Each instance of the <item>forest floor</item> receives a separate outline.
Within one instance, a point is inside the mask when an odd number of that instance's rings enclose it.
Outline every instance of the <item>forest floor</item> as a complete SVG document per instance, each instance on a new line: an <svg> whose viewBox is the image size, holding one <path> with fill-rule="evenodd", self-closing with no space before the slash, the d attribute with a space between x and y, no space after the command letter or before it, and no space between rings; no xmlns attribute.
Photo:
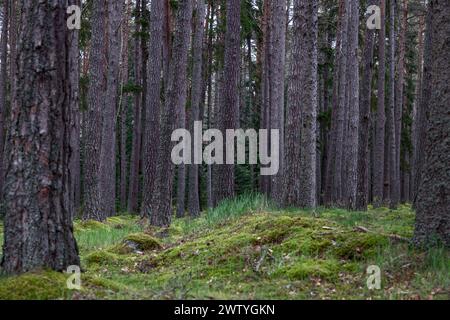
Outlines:
<svg viewBox="0 0 450 320"><path fill-rule="evenodd" d="M247 196L225 203L198 219L177 219L169 229L150 228L136 217L126 215L109 218L107 222L75 221L75 232L82 260L81 291L67 290L68 275L49 271L42 271L15 277L0 277L0 299L450 299L450 252L442 247L425 252L412 248L407 239L413 235L414 213L407 204L395 210L370 208L369 212L349 212L344 210L320 208L314 212L296 210L279 211L270 207L261 196ZM377 265L381 271L381 289L368 290L367 285L367 267Z"/></svg>

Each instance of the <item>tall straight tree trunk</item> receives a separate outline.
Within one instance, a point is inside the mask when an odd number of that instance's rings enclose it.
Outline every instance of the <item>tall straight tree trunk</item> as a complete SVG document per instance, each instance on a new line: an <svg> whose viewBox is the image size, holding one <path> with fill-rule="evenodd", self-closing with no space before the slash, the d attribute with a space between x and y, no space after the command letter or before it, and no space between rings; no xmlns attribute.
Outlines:
<svg viewBox="0 0 450 320"><path fill-rule="evenodd" d="M141 0L137 0L135 7L136 16L135 27L134 56L134 84L140 88L134 94L133 130L131 162L130 165L128 203L128 212L132 213L136 213L138 209L139 181L142 135L142 84L142 48L141 43L142 39L140 34L142 30L141 25Z"/></svg>
<svg viewBox="0 0 450 320"><path fill-rule="evenodd" d="M200 120L200 105L202 97L202 69L203 61L202 57L203 53L204 25L205 13L205 0L197 0L196 12L195 31L192 45L193 53L192 89L191 92L191 106L190 127L191 137L194 137L194 122ZM188 203L188 210L191 217L198 217L200 214L199 180L199 165L193 164L189 166L189 180ZM195 155L195 147L192 150L191 156Z"/></svg>
<svg viewBox="0 0 450 320"><path fill-rule="evenodd" d="M161 76L163 67L162 54L162 50L164 15L164 0L152 0L150 24L149 56L147 65L148 69L147 85L146 114L147 124L145 128L143 175L144 173L143 183L143 187L141 211L141 216L151 217L151 203L154 190L154 185L156 174L157 165L160 127L161 101Z"/></svg>
<svg viewBox="0 0 450 320"><path fill-rule="evenodd" d="M385 0L380 0L381 18L381 28L379 31L379 38L378 59L379 63L378 72L378 100L376 122L376 133L374 149L373 180L373 201L375 206L380 206L383 199L384 175L384 165L385 143L385 79L385 43L386 39L385 18Z"/></svg>
<svg viewBox="0 0 450 320"><path fill-rule="evenodd" d="M398 190L399 182L397 178L396 155L397 151L396 139L395 110L395 52L396 48L395 29L395 19L396 15L395 6L395 0L390 0L390 43L389 50L390 48L389 67L389 105L388 128L388 172L385 172L385 175L388 175L389 191L388 195L390 208L395 208L399 202L399 197Z"/></svg>
<svg viewBox="0 0 450 320"><path fill-rule="evenodd" d="M359 59L358 55L359 39L359 1L351 1L351 13L349 17L349 50L348 54L350 63L348 64L349 68L348 81L348 91L349 97L348 116L349 120L347 132L347 153L346 157L348 161L344 164L347 168L347 172L345 184L347 189L345 202L348 209L352 210L356 210L358 175L358 154L359 132Z"/></svg>
<svg viewBox="0 0 450 320"><path fill-rule="evenodd" d="M208 33L208 46L207 50L208 54L208 78L207 101L207 112L208 128L211 128L213 117L213 62L213 34L211 31L213 27L214 22L215 8L216 8L213 1L210 5L210 11ZM212 166L207 164L206 181L207 207L209 209L213 208L214 204L213 194L212 173Z"/></svg>
<svg viewBox="0 0 450 320"><path fill-rule="evenodd" d="M89 54L90 59L89 64L89 79L88 108L86 118L86 132L85 147L85 153L86 157L84 165L84 205L83 220L91 219L101 221L106 220L106 215L101 206L101 196L99 170L102 138L102 114L104 107L106 87L106 48L107 48L105 36L106 26L106 16L104 10L106 4L102 1L94 1L92 9L91 28L91 50Z"/></svg>
<svg viewBox="0 0 450 320"><path fill-rule="evenodd" d="M80 133L81 129L80 116L80 89L79 85L80 81L80 67L79 38L79 31L75 29L69 33L69 41L71 45L69 49L69 68L70 90L69 94L70 108L72 113L70 126L71 130L70 141L71 150L70 163L70 198L69 202L73 207L72 214L76 216L79 212L81 203L81 182L80 178L81 174L80 161ZM73 5L81 6L81 0L70 0L68 4Z"/></svg>
<svg viewBox="0 0 450 320"><path fill-rule="evenodd" d="M411 176L410 199L414 201L417 192L419 180L420 165L423 153L421 148L423 144L421 138L423 135L423 130L425 119L425 114L422 108L422 88L426 85L430 85L423 82L424 74L424 41L425 21L425 17L419 17L419 24L418 45L419 49L418 62L418 78L417 82L413 115L412 144L413 142L412 169ZM431 36L429 32L427 32L427 43L431 42ZM429 14L427 14L427 19L429 19Z"/></svg>
<svg viewBox="0 0 450 320"><path fill-rule="evenodd" d="M325 202L328 205L337 204L342 205L342 170L344 139L344 132L346 101L347 62L348 40L348 13L350 4L350 0L340 0L339 7L339 16L337 34L336 55L334 79L333 98L332 127L328 154L327 177L327 184Z"/></svg>
<svg viewBox="0 0 450 320"><path fill-rule="evenodd" d="M220 124L220 128L223 133L228 129L234 129L238 127L239 103L239 90L238 90L240 75L240 18L241 8L239 0L229 0L227 3L226 27L224 57L224 70L222 92L223 98L221 101L219 112L221 119ZM221 187L218 191L216 200L218 203L225 199L232 198L235 194L235 187L234 183L235 171L234 173L235 166L232 164L225 164L218 167L216 180L220 181ZM225 159L227 158L226 152L224 151Z"/></svg>
<svg viewBox="0 0 450 320"><path fill-rule="evenodd" d="M402 3L401 13L401 17L399 39L399 47L398 52L399 54L397 71L398 73L398 80L396 84L396 91L395 95L396 99L395 118L395 135L396 153L395 155L396 183L393 187L395 188L395 193L397 196L396 200L400 203L401 187L401 147L402 123L404 100L405 100L403 94L404 90L405 68L405 51L406 41L408 9L408 0L403 0Z"/></svg>
<svg viewBox="0 0 450 320"><path fill-rule="evenodd" d="M270 79L270 41L271 37L270 32L271 32L270 23L271 16L270 5L270 1L263 1L262 10L262 40L260 44L261 68L261 90L260 97L261 95L260 128L270 130L270 85L269 87ZM269 176L264 176L260 175L260 191L268 197L270 194L270 189L271 181Z"/></svg>
<svg viewBox="0 0 450 320"><path fill-rule="evenodd" d="M124 9L125 15L122 20L121 27L122 54L121 61L121 86L122 84L120 103L120 202L122 209L126 209L127 193L127 165L128 161L127 156L127 125L126 123L128 111L128 94L124 89L129 80L129 41L130 25L129 21L131 8L131 0L127 0Z"/></svg>
<svg viewBox="0 0 450 320"><path fill-rule="evenodd" d="M38 7L31 1L20 1L21 12L18 53L16 63L18 68L15 80L19 90L12 108L11 129L12 148L8 158L8 164L5 187L6 216L5 221L5 241L3 247L2 267L5 273L20 273L42 268L48 268L59 271L65 270L69 265L79 265L78 249L73 233L71 205L69 204L70 194L70 123L72 112L69 99L70 86L69 71L71 45L66 24L66 0L41 3Z"/></svg>
<svg viewBox="0 0 450 320"><path fill-rule="evenodd" d="M267 65L269 77L268 87L269 93L269 112L270 116L269 123L271 130L279 130L279 169L278 174L271 176L271 182L270 195L276 202L281 203L283 195L283 173L284 151L284 86L285 70L286 24L285 20L286 16L286 0L274 0L268 1L270 10L269 29L270 39L268 44L269 56L269 60Z"/></svg>
<svg viewBox="0 0 450 320"><path fill-rule="evenodd" d="M152 200L151 215L151 224L157 226L170 226L172 218L172 193L175 167L171 159L171 148L174 144L170 141L172 133L176 128L180 121L181 109L185 108L186 100L187 70L188 55L191 31L192 9L192 0L187 0L180 3L177 14L177 19L175 35L169 71L169 77L165 97L165 107L162 115L161 132L158 153L158 161L154 192Z"/></svg>
<svg viewBox="0 0 450 320"><path fill-rule="evenodd" d="M3 18L1 35L0 50L0 118L0 203L3 203L4 168L3 164L5 141L5 134L4 136L5 128L5 117L7 109L7 72L8 68L7 64L8 48L9 8L9 0L3 2Z"/></svg>
<svg viewBox="0 0 450 320"><path fill-rule="evenodd" d="M120 25L122 17L123 4L122 0L108 1L107 11L108 9L108 62L107 83L104 112L103 113L102 139L99 170L100 172L101 196L103 213L109 216L115 215L116 185L116 112L118 102L119 84L120 53L121 49L120 44Z"/></svg>
<svg viewBox="0 0 450 320"><path fill-rule="evenodd" d="M450 248L450 189L450 140L450 115L449 110L450 92L448 88L448 82L450 78L450 59L448 53L450 49L450 35L448 31L450 27L450 5L449 1L431 0L429 4L430 16L427 26L427 32L432 34L431 52L425 51L431 55L431 84L432 88L428 112L428 119L422 176L416 203L416 222L414 236L414 242L419 245L428 245L440 242Z"/></svg>
<svg viewBox="0 0 450 320"><path fill-rule="evenodd" d="M372 82L373 70L373 63L375 35L375 30L367 28L365 30L365 41L363 55L362 76L360 98L360 119L358 153L358 177L357 186L356 209L359 210L367 210L369 199L369 139L370 133L371 111ZM372 5L377 4L377 0L372 0L367 4Z"/></svg>
<svg viewBox="0 0 450 320"><path fill-rule="evenodd" d="M428 119L427 114L430 107L430 101L433 89L435 90L432 85L432 66L433 62L432 53L432 44L436 41L433 37L432 27L433 19L431 10L428 10L426 20L426 24L423 60L423 71L421 89L418 106L417 115L417 127L415 151L414 172L415 173L413 177L414 181L413 200L414 207L417 205L417 197L422 181L422 174L425 157L424 148L425 148L427 124Z"/></svg>
<svg viewBox="0 0 450 320"><path fill-rule="evenodd" d="M318 0L307 1L294 0L294 12L297 22L298 29L294 31L294 38L299 37L297 45L300 48L298 57L301 64L299 79L301 88L296 103L300 103L301 117L301 125L300 175L300 189L299 207L315 208L317 204L316 170L317 132L316 124L317 122L317 97L318 85L317 72L318 50L317 44L318 38ZM305 27L310 32L300 32ZM295 131L290 134L295 136Z"/></svg>

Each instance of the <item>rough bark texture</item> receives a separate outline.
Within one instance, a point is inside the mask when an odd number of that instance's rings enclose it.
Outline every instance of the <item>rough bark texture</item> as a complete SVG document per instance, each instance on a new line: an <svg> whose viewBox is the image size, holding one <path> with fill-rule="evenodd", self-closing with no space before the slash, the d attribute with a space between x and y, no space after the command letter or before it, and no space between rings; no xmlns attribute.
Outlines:
<svg viewBox="0 0 450 320"><path fill-rule="evenodd" d="M3 165L4 149L5 138L4 134L5 130L4 123L7 106L7 72L8 68L7 64L8 46L8 39L9 17L9 1L3 1L3 16L1 36L0 49L0 117L0 204L4 203L3 202L4 169Z"/></svg>
<svg viewBox="0 0 450 320"><path fill-rule="evenodd" d="M80 81L80 67L79 34L79 30L73 29L69 34L69 41L71 45L69 48L69 69L70 89L69 94L70 108L72 112L70 126L71 130L70 143L71 148L70 163L70 173L71 177L70 192L70 198L69 202L74 208L70 211L74 214L73 218L79 213L81 202L81 182L80 178L81 174L80 161L80 133L81 129L80 116L80 89L79 85ZM68 5L76 5L81 6L81 0L70 0Z"/></svg>
<svg viewBox="0 0 450 320"><path fill-rule="evenodd" d="M73 234L71 205L69 205L70 193L70 122L71 118L69 66L70 62L69 48L71 45L66 24L66 0L41 3L38 7L31 1L20 1L20 24L16 79L19 90L12 108L10 137L12 142L11 154L9 154L5 188L6 216L5 221L5 237L2 266L5 273L21 273L40 268L48 268L60 271L64 270L70 265L79 265L78 250Z"/></svg>
<svg viewBox="0 0 450 320"><path fill-rule="evenodd" d="M408 0L403 0L399 16L401 16L398 49L398 62L397 67L398 79L397 79L395 96L396 100L395 117L395 135L396 151L395 158L396 178L396 183L393 187L395 188L395 192L397 196L396 200L400 203L401 197L401 178L402 174L401 169L401 145L402 127L403 109L405 100L404 97L404 82L406 70L405 69L405 58L406 36L408 26L407 22L408 14Z"/></svg>
<svg viewBox="0 0 450 320"><path fill-rule="evenodd" d="M171 60L169 71L169 78L165 95L166 99L165 107L162 115L161 132L158 154L158 161L154 192L152 201L151 216L151 224L157 226L169 226L172 219L172 195L174 167L171 158L171 148L174 144L171 140L171 134L176 127L180 120L181 109L185 108L186 98L187 62L191 31L192 9L192 0L187 0L180 3L178 10L176 28Z"/></svg>
<svg viewBox="0 0 450 320"><path fill-rule="evenodd" d="M327 205L342 205L342 167L343 159L345 119L347 83L348 29L348 13L350 4L350 0L341 0L339 4L339 17L337 33L336 56L334 78L333 100L332 125L328 154L327 177L327 181L325 201Z"/></svg>
<svg viewBox="0 0 450 320"><path fill-rule="evenodd" d="M309 1L297 0L294 3L294 14L298 22L299 29L294 32L294 38L299 37L297 45L300 47L298 60L301 64L299 78L301 89L296 102L300 104L301 113L300 168L300 187L301 187L298 206L302 207L315 208L317 204L316 169L317 129L316 131L317 113L317 92L318 88L317 77L317 68L318 50L317 46L318 32L318 0ZM306 29L310 31L302 32L301 29Z"/></svg>
<svg viewBox="0 0 450 320"><path fill-rule="evenodd" d="M426 25L423 60L423 71L419 101L417 105L416 122L416 134L414 154L414 163L413 182L414 188L412 191L412 198L414 206L416 206L418 193L421 183L425 154L423 151L425 147L425 143L427 119L427 113L430 107L430 101L433 88L432 85L432 75L431 71L433 60L432 53L433 35L434 35L431 29L433 21L431 10L429 10L426 19Z"/></svg>
<svg viewBox="0 0 450 320"><path fill-rule="evenodd" d="M128 161L126 144L127 142L127 127L126 123L128 110L128 93L124 89L129 80L129 41L130 25L129 20L131 8L131 0L127 0L124 10L125 11L125 15L122 21L121 27L122 37L121 35L122 46L121 69L120 73L122 89L121 88L120 107L120 188L120 202L122 209L126 209L127 193L127 165Z"/></svg>
<svg viewBox="0 0 450 320"><path fill-rule="evenodd" d="M192 46L193 52L192 90L191 91L191 106L190 127L191 137L194 137L194 121L200 121L200 104L202 97L202 67L203 61L202 57L203 51L204 25L205 11L206 6L204 0L197 0L195 30ZM191 217L198 217L200 214L199 180L199 166L195 164L189 165L189 180L188 203L188 210ZM193 147L191 155L193 156L195 151Z"/></svg>
<svg viewBox="0 0 450 320"><path fill-rule="evenodd" d="M268 45L268 61L267 66L269 69L267 72L269 76L268 82L269 100L269 109L268 109L270 120L268 121L271 130L275 129L279 131L280 140L279 143L279 170L277 174L270 177L270 195L276 202L281 203L283 192L283 178L284 148L284 95L285 87L284 83L285 75L285 32L286 4L286 0L273 0L268 2L270 10L269 31L270 37ZM316 33L312 30L312 37Z"/></svg>
<svg viewBox="0 0 450 320"><path fill-rule="evenodd" d="M240 16L241 8L239 0L231 0L227 2L227 22L225 38L224 67L222 93L223 99L221 99L219 112L221 119L219 127L224 134L227 129L233 129L238 127L239 103L239 88L238 90L240 75ZM221 188L218 188L216 196L216 204L226 199L231 198L235 195L235 187L234 183L235 171L234 173L235 166L231 163L218 166L216 179L220 182ZM226 153L224 149L224 159L226 159Z"/></svg>
<svg viewBox="0 0 450 320"><path fill-rule="evenodd" d="M380 0L381 18L381 28L379 31L378 65L378 100L376 120L376 134L374 147L373 172L373 198L374 206L380 206L383 198L384 174L385 135L385 121L386 123L385 114L385 39L386 35L385 24L385 0Z"/></svg>
<svg viewBox="0 0 450 320"><path fill-rule="evenodd" d="M432 43L431 60L432 58L431 70L432 88L427 131L426 133L425 156L421 180L416 207L416 224L414 236L414 242L419 245L426 245L441 242L448 247L450 247L450 195L450 116L449 109L450 93L448 83L450 76L450 59L448 55L450 48L450 35L448 31L450 27L450 2L442 0L433 0L429 2L430 17L427 32L431 32Z"/></svg>
<svg viewBox="0 0 450 320"><path fill-rule="evenodd" d="M91 28L91 49L89 55L90 59L89 64L89 78L88 109L85 117L86 123L86 136L84 149L86 157L84 165L84 206L83 219L89 219L101 221L107 218L101 207L101 196L99 174L99 162L101 151L102 115L106 89L106 57L105 53L106 47L105 33L106 27L106 22L104 9L106 5L103 1L94 1L92 9Z"/></svg>
<svg viewBox="0 0 450 320"><path fill-rule="evenodd" d="M105 102L103 113L102 140L100 158L99 175L101 192L102 208L104 214L112 217L115 213L116 184L116 112L118 101L119 84L120 52L121 54L120 26L123 8L123 0L110 0L107 5L108 15L108 60L107 83Z"/></svg>
<svg viewBox="0 0 450 320"><path fill-rule="evenodd" d="M129 183L128 206L128 212L132 213L136 213L138 209L139 183L140 161L141 155L142 133L142 84L143 86L142 77L142 61L141 38L140 33L142 30L140 21L141 15L141 0L137 0L135 8L136 14L135 30L134 53L134 84L141 89L134 93L133 131L132 146L132 151L130 163Z"/></svg>
<svg viewBox="0 0 450 320"><path fill-rule="evenodd" d="M150 217L151 204L155 181L158 155L157 155L159 143L161 104L161 94L162 56L163 25L164 23L164 0L152 0L150 27L149 54L147 65L148 69L147 86L147 97L146 102L147 114L146 118L147 122L144 142L143 187L141 211L141 215Z"/></svg>
<svg viewBox="0 0 450 320"><path fill-rule="evenodd" d="M360 119L358 153L358 175L357 186L356 209L359 210L367 210L369 199L369 144L371 113L371 104L373 67L373 63L375 35L375 30L367 28L365 30L365 40L362 64L362 73L360 96ZM370 0L369 5L377 4L377 0Z"/></svg>
<svg viewBox="0 0 450 320"><path fill-rule="evenodd" d="M389 204L391 208L395 208L399 202L399 191L398 187L400 184L397 178L396 155L398 146L396 144L397 139L396 136L395 111L395 64L396 66L395 57L396 48L395 27L395 21L396 13L394 0L390 0L390 43L389 47L390 51L389 60L389 95L388 134L388 171L384 174L389 176L387 180L389 185L388 192Z"/></svg>
<svg viewBox="0 0 450 320"><path fill-rule="evenodd" d="M347 161L345 165L347 169L346 181L343 181L347 189L345 202L348 209L352 210L356 209L357 186L358 180L358 154L359 132L359 59L358 55L359 39L359 1L351 1L351 12L349 20L349 62L348 86L349 101L348 112L348 122L346 144L347 142Z"/></svg>

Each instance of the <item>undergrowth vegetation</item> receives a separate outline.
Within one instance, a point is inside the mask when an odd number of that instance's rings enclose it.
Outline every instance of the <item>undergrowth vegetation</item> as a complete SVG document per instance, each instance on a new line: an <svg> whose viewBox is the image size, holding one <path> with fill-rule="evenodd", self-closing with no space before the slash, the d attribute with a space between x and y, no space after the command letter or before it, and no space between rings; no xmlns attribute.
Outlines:
<svg viewBox="0 0 450 320"><path fill-rule="evenodd" d="M232 299L448 299L450 286L450 254L444 247L421 252L407 243L413 232L414 214L407 204L397 210L370 208L368 212L349 212L339 209L322 208L312 212L293 209L281 211L267 202L263 196L255 194L224 202L217 208L203 214L201 218L193 220L189 218L177 219L169 229L147 227L148 223L133 216L110 217L105 223L90 221L75 221L75 231L82 262L82 290L70 292L66 285L67 275L46 271L42 271L16 277L0 277L0 299ZM381 271L381 290L367 290L367 267L371 265L378 265Z"/></svg>

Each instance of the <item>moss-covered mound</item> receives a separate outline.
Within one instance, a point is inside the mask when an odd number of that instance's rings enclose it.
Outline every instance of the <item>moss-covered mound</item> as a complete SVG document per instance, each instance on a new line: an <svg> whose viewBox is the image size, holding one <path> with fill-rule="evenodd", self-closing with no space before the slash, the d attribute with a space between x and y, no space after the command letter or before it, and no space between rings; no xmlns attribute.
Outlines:
<svg viewBox="0 0 450 320"><path fill-rule="evenodd" d="M67 276L62 273L59 273L51 271L42 271L38 272L32 273L0 279L0 300L46 300L67 298L71 295L71 291L67 287Z"/></svg>

